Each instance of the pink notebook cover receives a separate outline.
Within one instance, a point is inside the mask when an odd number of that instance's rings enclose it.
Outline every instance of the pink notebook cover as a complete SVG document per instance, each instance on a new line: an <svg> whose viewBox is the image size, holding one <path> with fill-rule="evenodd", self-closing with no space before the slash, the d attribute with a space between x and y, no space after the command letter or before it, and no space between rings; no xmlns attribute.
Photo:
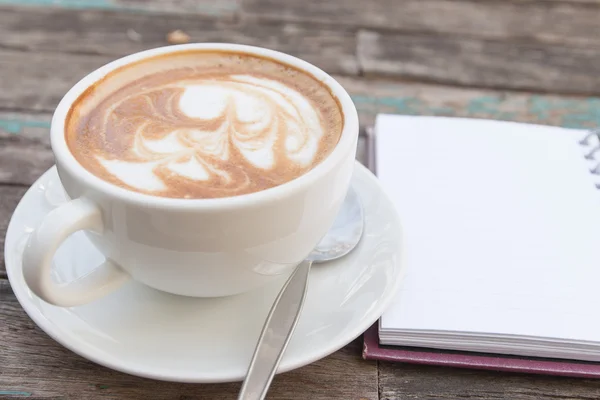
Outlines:
<svg viewBox="0 0 600 400"><path fill-rule="evenodd" d="M364 342L362 355L364 359L427 365L445 366L460 368L536 374L588 378L600 378L600 363L557 359L535 358L470 352L448 351L433 349L424 349L412 347L388 346L380 345L379 341L378 326L379 322L377 322L364 333ZM372 128L368 128L366 134L367 144L366 165L375 174L375 136Z"/></svg>
<svg viewBox="0 0 600 400"><path fill-rule="evenodd" d="M381 346L379 342L378 327L378 321L364 333L364 340L362 356L367 360L377 360L426 365L446 366L460 368L513 372L560 376L588 378L600 378L600 364L590 362L521 357L472 353L466 352L446 351L434 349L422 349L391 346Z"/></svg>

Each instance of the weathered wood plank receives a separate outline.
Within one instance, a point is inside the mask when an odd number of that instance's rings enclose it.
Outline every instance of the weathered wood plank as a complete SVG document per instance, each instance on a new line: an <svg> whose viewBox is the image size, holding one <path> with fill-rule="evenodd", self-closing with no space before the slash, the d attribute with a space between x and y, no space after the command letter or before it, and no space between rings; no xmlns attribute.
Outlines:
<svg viewBox="0 0 600 400"><path fill-rule="evenodd" d="M47 6L67 8L81 10L91 9L114 10L142 13L175 13L205 15L217 16L221 18L233 18L238 10L239 6L238 0L221 0L217 2L210 0L0 0L0 5L32 6L36 7Z"/></svg>
<svg viewBox="0 0 600 400"><path fill-rule="evenodd" d="M555 3L562 3L581 4L600 4L600 0L538 0L541 1L547 1ZM529 0L512 0L516 2L527 1L531 1Z"/></svg>
<svg viewBox="0 0 600 400"><path fill-rule="evenodd" d="M588 128L600 126L600 98L596 97L545 95L523 92L511 92L483 89L460 88L428 84L419 84L404 82L396 82L384 79L359 79L351 77L336 76L337 80L343 85L350 94L359 112L359 117L362 125L371 125L377 113L381 112L410 115L439 115L516 121L561 126L575 128Z"/></svg>
<svg viewBox="0 0 600 400"><path fill-rule="evenodd" d="M0 184L21 185L30 185L45 171L54 164L54 158L51 152L49 136L50 114L34 115L0 113Z"/></svg>
<svg viewBox="0 0 600 400"><path fill-rule="evenodd" d="M352 32L286 23L226 23L212 20L175 16L161 18L159 23L147 15L122 14L100 11L76 12L72 10L30 9L23 13L7 8L8 14L0 13L0 27L7 26L5 33L0 29L0 47L18 49L0 51L0 83L8 89L0 93L0 108L17 109L51 110L70 85L93 69L119 56L147 48L165 45L167 32L183 25L194 41L230 41L267 46L291 53L314 63L331 73L356 74L359 68L354 51L356 43ZM600 91L600 84L596 78L600 57L594 50L551 45L511 44L477 40L360 31L358 43L358 51L365 74L385 74L422 80L433 80L453 84L581 93L596 93ZM59 50L85 54L61 55L45 51ZM138 35L135 41L127 37L128 29L133 29ZM50 96L54 88L59 88L59 95ZM74 28L67 27L69 19L75 21ZM33 52L25 52L17 50L40 50ZM24 26L34 28L20 29Z"/></svg>
<svg viewBox="0 0 600 400"><path fill-rule="evenodd" d="M181 30L190 35L192 42L228 42L258 45L302 53L334 52L336 56L351 55L355 50L355 42L346 30L322 28L316 29L310 24L270 23L256 24L252 21L242 22L234 22L192 15L163 15L159 18L153 15L99 10L76 10L52 8L28 8L0 7L0 45L5 48L31 50L69 52L121 56L150 48L168 45L167 34L175 30Z"/></svg>
<svg viewBox="0 0 600 400"><path fill-rule="evenodd" d="M44 88L44 94L52 89L47 86L60 86L62 92L75 81L97 67L115 58L146 49L168 45L167 34L178 29L187 33L193 42L228 42L262 46L295 55L333 73L358 74L355 33L344 29L320 27L316 28L309 24L271 22L258 24L252 21L230 22L190 15L164 15L158 18L154 15L95 10L80 11L67 9L1 7L0 12L0 48L4 49L0 54L0 84L4 87L10 83L9 89L25 88ZM21 99L17 98L13 102L33 100L29 98ZM35 78L45 79L43 86ZM79 53L67 56L58 53ZM12 90L8 90L4 97L11 95Z"/></svg>
<svg viewBox="0 0 600 400"><path fill-rule="evenodd" d="M520 400L555 399L592 400L600 398L600 380L564 378L534 375L501 373L480 371L386 363L382 361L379 365L380 400L421 399L453 399L466 398L476 400L496 400L503 399Z"/></svg>
<svg viewBox="0 0 600 400"><path fill-rule="evenodd" d="M62 347L35 326L19 305L6 280L0 280L0 332L0 360L2 367L0 378L0 391L22 393L35 399L58 398L68 400L107 399L156 400L173 399L235 399L240 384L199 385L168 383L139 378L113 371L90 362ZM292 372L276 376L269 394L269 399L335 399L346 400L350 399L377 400L377 363L363 361L360 356L360 340L353 343L323 360Z"/></svg>
<svg viewBox="0 0 600 400"><path fill-rule="evenodd" d="M1 185L0 183L0 285L2 279L7 277L4 262L4 243L6 231L11 216L19 201L27 189L24 187ZM3 349L2 344L0 344L0 360L2 359L2 353ZM2 386L0 384L0 390L2 390ZM0 298L0 303L4 303L3 302Z"/></svg>
<svg viewBox="0 0 600 400"><path fill-rule="evenodd" d="M0 50L0 85L3 89L0 93L0 110L19 110L52 112L67 90L88 73L111 60L114 57L102 56L80 55L53 53L12 51Z"/></svg>
<svg viewBox="0 0 600 400"><path fill-rule="evenodd" d="M108 8L131 11L143 12L194 14L216 16L223 18L233 18L239 8L239 0L218 0L220 1L207 0L115 0L110 1L106 1Z"/></svg>
<svg viewBox="0 0 600 400"><path fill-rule="evenodd" d="M600 4L600 0L540 0L538 1L547 2L567 3L574 4ZM517 2L521 2L532 1L530 0L514 0L513 1Z"/></svg>
<svg viewBox="0 0 600 400"><path fill-rule="evenodd" d="M596 78L600 72L600 52L591 48L577 48L569 46L516 43L424 35L415 35L396 33L386 33L363 30L358 34L358 58L365 75L389 75L398 78L447 84L506 89L514 89L559 93L600 94L600 81Z"/></svg>
<svg viewBox="0 0 600 400"><path fill-rule="evenodd" d="M591 46L600 46L600 26L596 23L600 18L600 8L597 1L574 2L558 1L454 0L405 0L401 2L394 0L372 0L368 2L354 1L325 1L319 0L291 1L267 0L244 0L242 4L243 15L251 15L266 19L293 21L316 21L326 24L336 24L349 26L399 30L405 32L415 32L457 35L506 40L534 40L552 43Z"/></svg>
<svg viewBox="0 0 600 400"><path fill-rule="evenodd" d="M70 43L78 42L83 43L72 47L91 52L109 49L114 53L109 55L71 54L38 51L32 52L13 50L0 50L0 85L3 89L0 93L0 109L11 110L19 110L52 111L66 91L75 83L91 71L120 56L144 49L166 44L162 35L154 36L156 40L142 43L121 41L121 45L109 45L120 41L115 37L98 35L95 40L83 40L71 36ZM342 31L331 31L327 33L291 24L279 25L263 25L256 29L220 29L201 31L188 31L194 41L215 41L243 43L268 47L298 56L330 72L355 73L357 68L354 52L355 44L353 36L349 36ZM51 43L59 44L67 38L54 40L51 33L42 31L36 34L40 39L38 48L52 50ZM126 30L114 30L119 35L126 36ZM147 24L153 24L152 20L147 20ZM88 32L93 38L95 33ZM228 34L220 34L225 30ZM31 44L30 49L36 48ZM17 38L13 42L21 40Z"/></svg>

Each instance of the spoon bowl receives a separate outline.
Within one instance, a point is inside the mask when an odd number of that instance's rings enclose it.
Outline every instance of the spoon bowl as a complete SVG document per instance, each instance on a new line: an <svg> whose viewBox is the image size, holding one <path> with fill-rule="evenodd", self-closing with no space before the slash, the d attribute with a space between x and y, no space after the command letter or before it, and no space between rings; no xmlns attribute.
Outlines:
<svg viewBox="0 0 600 400"><path fill-rule="evenodd" d="M363 209L358 196L354 190L350 189L347 194L343 204L331 228L309 255L306 259L316 263L321 263L337 259L346 255L353 250L360 240L363 232L364 220Z"/></svg>

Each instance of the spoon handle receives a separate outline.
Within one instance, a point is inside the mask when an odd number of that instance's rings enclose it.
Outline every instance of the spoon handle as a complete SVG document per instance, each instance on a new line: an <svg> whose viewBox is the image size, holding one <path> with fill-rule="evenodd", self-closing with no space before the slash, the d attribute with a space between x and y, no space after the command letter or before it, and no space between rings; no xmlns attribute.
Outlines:
<svg viewBox="0 0 600 400"><path fill-rule="evenodd" d="M246 376L237 400L260 400L264 399L282 357L298 321L305 300L310 268L313 262L305 260L295 269L282 288L272 307L266 320L258 342Z"/></svg>

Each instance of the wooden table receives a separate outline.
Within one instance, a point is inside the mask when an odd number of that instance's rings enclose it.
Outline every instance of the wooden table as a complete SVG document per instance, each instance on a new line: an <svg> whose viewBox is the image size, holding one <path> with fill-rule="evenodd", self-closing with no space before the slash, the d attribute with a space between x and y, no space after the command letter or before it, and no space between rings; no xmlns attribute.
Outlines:
<svg viewBox="0 0 600 400"><path fill-rule="evenodd" d="M377 111L404 114L465 116L523 121L572 127L600 127L600 69L600 0L264 0L11 0L0 0L0 249L11 213L28 186L53 164L48 135L51 112L70 86L94 68L125 54L167 44L167 33L180 29L196 41L236 42L273 48L304 58L334 75L351 94L359 110L362 126L371 124ZM590 400L600 398L600 381L499 373L371 362L361 360L361 341L356 341L329 357L304 368L276 377L269 399L524 399L557 398ZM2 257L0 264L0 398L61 399L234 399L240 384L199 385L166 383L133 377L98 366L64 349L34 325L18 304L7 281Z"/></svg>

